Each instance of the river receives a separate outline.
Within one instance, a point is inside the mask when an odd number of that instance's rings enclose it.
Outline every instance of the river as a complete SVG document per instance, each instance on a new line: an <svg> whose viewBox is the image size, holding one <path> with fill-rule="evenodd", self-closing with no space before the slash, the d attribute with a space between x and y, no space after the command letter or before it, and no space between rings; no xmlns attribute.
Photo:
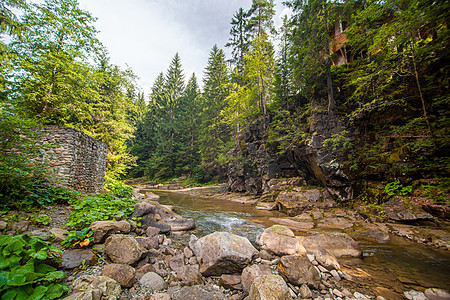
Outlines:
<svg viewBox="0 0 450 300"><path fill-rule="evenodd" d="M340 260L343 269L355 278L355 282L346 282L349 288L356 289L371 294L374 288L383 287L394 291L399 294L411 289L422 290L433 287L450 290L450 253L434 249L391 235L390 241L385 243L376 243L363 240L356 240L363 251L363 259L348 259ZM274 211L258 210L253 206L207 197L193 196L180 193L151 190L160 196L159 203L173 206L174 211L181 215L195 220L197 228L194 233L199 237L206 235L215 231L225 231L248 237L252 243L258 234L262 232L265 228L274 224L269 218L286 217L282 212Z"/></svg>

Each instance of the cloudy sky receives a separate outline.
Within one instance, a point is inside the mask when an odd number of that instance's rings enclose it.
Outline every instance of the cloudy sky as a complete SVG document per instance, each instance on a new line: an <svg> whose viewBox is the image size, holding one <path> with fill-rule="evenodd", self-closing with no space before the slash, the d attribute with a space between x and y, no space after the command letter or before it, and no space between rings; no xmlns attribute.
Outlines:
<svg viewBox="0 0 450 300"><path fill-rule="evenodd" d="M106 0L79 0L80 6L99 19L95 25L99 33L99 38L109 51L111 62L125 68L130 67L139 78L139 84L147 95L158 74L166 71L175 53L179 53L186 78L190 77L194 71L200 83L210 50L215 43L222 49L229 38L230 22L233 15L240 7L247 9L251 6L252 0ZM288 10L281 4L282 0L275 0L277 13L274 21L277 26L281 23L281 17Z"/></svg>

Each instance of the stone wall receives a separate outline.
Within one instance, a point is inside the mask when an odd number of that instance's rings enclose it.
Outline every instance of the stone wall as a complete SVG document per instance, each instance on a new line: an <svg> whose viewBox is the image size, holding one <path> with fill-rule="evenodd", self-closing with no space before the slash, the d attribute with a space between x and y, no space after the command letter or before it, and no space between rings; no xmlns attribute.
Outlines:
<svg viewBox="0 0 450 300"><path fill-rule="evenodd" d="M67 127L50 126L37 129L43 133L40 142L45 147L41 151L41 160L48 164L50 171L50 178L60 187L69 188L80 192L84 194L89 193L97 193L103 191L106 164L107 146L82 132L75 129Z"/></svg>

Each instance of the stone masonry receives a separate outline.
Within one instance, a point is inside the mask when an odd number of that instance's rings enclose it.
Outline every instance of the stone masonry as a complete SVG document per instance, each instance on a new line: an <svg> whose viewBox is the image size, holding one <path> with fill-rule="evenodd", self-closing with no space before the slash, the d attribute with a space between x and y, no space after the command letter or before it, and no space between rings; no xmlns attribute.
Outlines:
<svg viewBox="0 0 450 300"><path fill-rule="evenodd" d="M106 164L107 146L82 132L73 128L52 126L38 128L42 133L41 142L44 147L41 151L41 160L48 164L50 171L50 179L55 182L57 186L72 189L81 192L82 194L91 193L98 193L103 191Z"/></svg>

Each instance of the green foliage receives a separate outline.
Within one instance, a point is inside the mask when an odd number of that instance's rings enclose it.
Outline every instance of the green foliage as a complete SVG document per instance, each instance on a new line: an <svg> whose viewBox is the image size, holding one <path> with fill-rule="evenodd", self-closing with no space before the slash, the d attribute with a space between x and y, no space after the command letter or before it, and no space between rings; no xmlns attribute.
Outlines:
<svg viewBox="0 0 450 300"><path fill-rule="evenodd" d="M131 198L133 191L132 187L127 185L120 181L112 178L106 175L105 180L105 189L110 192L115 196L119 198Z"/></svg>
<svg viewBox="0 0 450 300"><path fill-rule="evenodd" d="M0 237L0 295L2 299L59 299L70 289L60 280L66 277L65 273L47 264L50 259L55 260L62 251L55 247L50 243L34 237L30 237L26 235L12 236L5 235Z"/></svg>
<svg viewBox="0 0 450 300"><path fill-rule="evenodd" d="M66 247L77 248L81 248L89 246L94 240L93 233L93 231L88 227L81 230L76 230L70 231L66 240L62 242L62 245Z"/></svg>
<svg viewBox="0 0 450 300"><path fill-rule="evenodd" d="M394 181L387 184L386 184L384 189L387 195L390 196L399 195L404 196L410 194L412 191L412 185L404 186L398 181Z"/></svg>

